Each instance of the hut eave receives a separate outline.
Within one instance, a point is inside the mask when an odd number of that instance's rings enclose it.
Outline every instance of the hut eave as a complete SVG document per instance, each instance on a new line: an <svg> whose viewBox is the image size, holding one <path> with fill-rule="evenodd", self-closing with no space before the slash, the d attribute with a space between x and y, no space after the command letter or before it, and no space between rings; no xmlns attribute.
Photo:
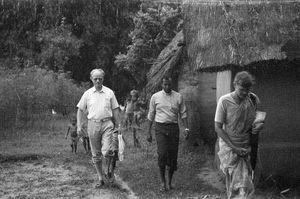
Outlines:
<svg viewBox="0 0 300 199"><path fill-rule="evenodd" d="M260 60L258 60L245 65L228 64L220 66L213 66L204 68L200 68L195 71L198 72L207 72L211 73L216 72L220 72L228 70L250 70L263 71L261 72L268 71L272 71L270 70L277 71L282 71L292 69L300 69L300 64L299 66L300 61L300 57L296 57L292 59L287 58L282 60L278 59Z"/></svg>
<svg viewBox="0 0 300 199"><path fill-rule="evenodd" d="M148 84L147 82L146 89L148 92L152 92L156 90L159 86L161 81L161 78L167 73L173 72L180 61L183 47L182 45L183 41L183 31L179 31L173 39L167 46L165 49L163 49L155 62L152 66L150 70L147 74Z"/></svg>

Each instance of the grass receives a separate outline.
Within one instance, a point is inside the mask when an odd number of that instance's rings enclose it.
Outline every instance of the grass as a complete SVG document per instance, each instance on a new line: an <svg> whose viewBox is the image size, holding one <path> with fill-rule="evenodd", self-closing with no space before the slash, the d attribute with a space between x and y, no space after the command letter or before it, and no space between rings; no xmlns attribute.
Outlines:
<svg viewBox="0 0 300 199"><path fill-rule="evenodd" d="M138 133L139 140L141 143L142 148L137 148L133 147L132 134L129 132L125 132L124 135L127 143L126 148L125 158L123 162L119 162L118 166L121 177L128 182L133 191L141 198L177 198L175 199L184 198L205 198L209 199L226 198L225 190L221 191L210 185L203 179L197 175L205 169L210 168L214 173L213 168L214 154L206 146L190 147L181 135L180 140L178 160L178 169L175 173L174 180L175 189L163 194L158 191L160 183L159 172L157 162L157 154L155 136L153 136L154 140L151 144L146 142L146 130L140 130ZM275 184L266 184L258 189L257 187L255 198L260 199L268 199L291 198L295 199L299 197L299 188L293 188L288 194L280 195L278 188ZM142 129L146 129L145 123L143 124Z"/></svg>
<svg viewBox="0 0 300 199"><path fill-rule="evenodd" d="M130 188L135 192L138 197L144 199L159 198L204 198L208 199L225 198L225 191L221 191L206 183L207 182L198 176L202 171L203 168L213 168L213 154L205 146L192 147L188 147L186 141L180 136L180 141L178 163L178 169L175 173L174 178L174 183L175 189L165 193L160 193L159 190L160 181L157 162L157 157L155 136L153 136L154 140L151 144L146 141L146 131L140 130L138 133L138 137L141 144L141 148L137 148L133 147L132 136L131 132L127 131L123 134L126 141L125 160L117 163L117 173L122 179L128 183ZM0 162L31 161L29 160L43 159L50 161L53 166L60 165L68 163L73 166L78 165L84 166L88 169L82 173L82 180L75 179L74 181L67 183L72 183L76 186L82 187L92 183L91 175L96 173L90 161L90 157L85 154L82 144L78 144L78 153L75 155L70 152L69 140L64 139L67 128L67 119L61 119L55 120L47 126L37 128L33 127L12 133L7 131L4 137L0 138ZM267 186L257 190L257 198L275 199L284 197L279 195L278 190L273 186ZM117 194L119 198L124 198L124 193L117 193L121 191L113 189L113 192ZM297 198L298 194L294 192L286 194L292 196L288 198ZM143 124L141 129L145 129L145 124ZM83 174L88 171L89 175Z"/></svg>
<svg viewBox="0 0 300 199"><path fill-rule="evenodd" d="M203 166L208 164L212 164L213 158L209 151L204 147L190 148L186 146L186 142L181 136L180 141L178 163L178 169L175 173L174 178L174 183L175 189L163 194L158 191L159 189L160 181L158 168L155 136L153 136L154 139L152 143L147 143L146 138L147 136L145 132L141 130L137 133L142 147L138 148L133 147L132 136L130 132L125 132L124 135L127 144L126 147L125 160L119 163L119 171L124 180L127 181L135 193L142 198L183 198L196 197L200 198L206 195L213 195L218 196L222 194L217 190L205 184L197 175ZM145 124L142 128L145 129Z"/></svg>
<svg viewBox="0 0 300 199"><path fill-rule="evenodd" d="M64 139L67 129L67 119L60 119L48 124L44 129L35 127L24 129L17 132L6 132L5 137L0 133L0 171L4 171L0 176L7 176L7 172L13 171L13 175L6 179L11 185L16 187L11 187L7 190L5 184L0 184L0 195L3 194L8 198L13 193L14 197L31 198L75 198L96 197L100 194L93 187L97 179L95 170L91 161L91 156L85 153L83 146L79 141L78 146L78 150L77 154L71 153L70 141ZM113 193L113 198L120 199L124 199L128 197L126 191L107 185L108 190L104 193ZM18 176L24 176L24 171L29 174L32 173L34 176L30 182L26 182L27 178L18 179ZM27 168L22 168L24 164L30 164L36 171L32 172ZM67 172L67 179L63 179L59 172ZM41 170L36 170L41 164ZM56 188L61 186L61 190Z"/></svg>

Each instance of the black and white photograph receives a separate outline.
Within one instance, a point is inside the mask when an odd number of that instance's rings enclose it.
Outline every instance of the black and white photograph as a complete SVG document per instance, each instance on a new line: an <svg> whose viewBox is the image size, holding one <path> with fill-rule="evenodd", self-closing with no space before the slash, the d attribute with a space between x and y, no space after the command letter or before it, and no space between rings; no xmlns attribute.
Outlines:
<svg viewBox="0 0 300 199"><path fill-rule="evenodd" d="M0 198L7 199L300 199L300 0L0 0Z"/></svg>

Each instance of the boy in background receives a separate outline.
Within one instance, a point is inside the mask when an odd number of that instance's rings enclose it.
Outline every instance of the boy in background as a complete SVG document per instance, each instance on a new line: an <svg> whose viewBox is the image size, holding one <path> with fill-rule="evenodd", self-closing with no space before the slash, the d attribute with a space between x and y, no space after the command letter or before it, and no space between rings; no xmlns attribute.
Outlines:
<svg viewBox="0 0 300 199"><path fill-rule="evenodd" d="M71 143L72 153L74 152L75 154L77 151L77 144L78 140L77 129L77 122L76 117L72 117L71 122L68 126L68 128L65 138L66 140L70 132Z"/></svg>
<svg viewBox="0 0 300 199"><path fill-rule="evenodd" d="M146 111L147 113L147 105L146 101L144 97L140 97L138 101L139 101L139 107L140 107L137 115L137 119L139 123L140 124L144 122L146 118L147 114Z"/></svg>
<svg viewBox="0 0 300 199"><path fill-rule="evenodd" d="M84 123L82 127L83 137L81 138L82 140L83 146L85 150L86 153L89 153L90 149L89 136L88 138L87 127L87 123Z"/></svg>
<svg viewBox="0 0 300 199"><path fill-rule="evenodd" d="M125 109L125 119L129 129L132 129L133 135L133 142L135 147L140 147L140 144L138 138L137 140L136 132L137 130L140 126L138 118L140 110L140 105L138 99L138 97L139 95L137 90L131 90L130 93L131 99L128 101L127 101Z"/></svg>

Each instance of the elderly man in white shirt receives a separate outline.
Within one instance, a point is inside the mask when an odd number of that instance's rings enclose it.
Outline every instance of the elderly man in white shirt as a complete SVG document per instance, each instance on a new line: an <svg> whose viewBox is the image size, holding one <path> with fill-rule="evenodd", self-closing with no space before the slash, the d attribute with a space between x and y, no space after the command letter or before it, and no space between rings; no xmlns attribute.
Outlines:
<svg viewBox="0 0 300 199"><path fill-rule="evenodd" d="M157 145L158 159L158 164L160 171L160 175L162 183L160 191L166 191L173 188L172 185L172 178L174 173L177 169L177 160L179 140L179 133L178 118L180 117L182 120L185 128L184 133L187 138L189 130L188 128L186 108L181 94L171 89L171 76L163 76L162 87L164 89L152 95L149 106L148 118L149 122L148 135L147 141L152 142L152 137L151 130L153 122L155 121L155 129ZM168 183L166 183L165 174L165 170L168 165Z"/></svg>
<svg viewBox="0 0 300 199"><path fill-rule="evenodd" d="M85 113L87 113L88 123L88 134L90 141L92 156L92 160L95 166L98 176L100 182L96 184L96 188L101 188L104 184L103 178L102 163L102 157L107 159L112 158L112 155L110 154L112 146L112 138L114 130L114 121L120 129L119 109L119 105L117 101L113 91L107 87L103 85L103 82L105 74L102 69L93 69L90 74L90 78L94 86L86 91L81 98L77 105L78 109L77 114L77 130L80 137L82 133L83 118L85 117ZM110 176L114 174L108 173Z"/></svg>

